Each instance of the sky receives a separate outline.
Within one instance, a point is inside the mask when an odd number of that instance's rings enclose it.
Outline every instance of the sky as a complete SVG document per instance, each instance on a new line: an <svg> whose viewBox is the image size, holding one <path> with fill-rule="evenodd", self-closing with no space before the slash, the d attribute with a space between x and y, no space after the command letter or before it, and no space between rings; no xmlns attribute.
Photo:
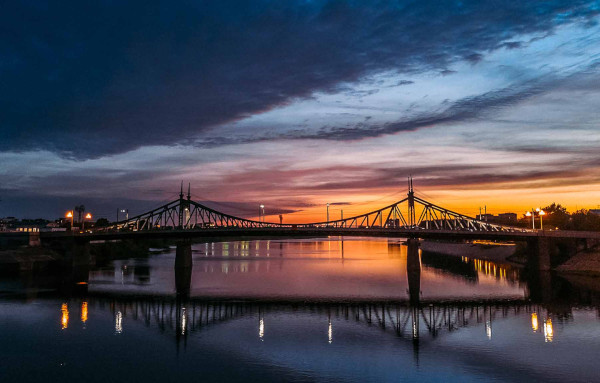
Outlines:
<svg viewBox="0 0 600 383"><path fill-rule="evenodd" d="M284 214L284 222L324 221L327 203L332 203L331 217L363 213L405 197L407 176L413 175L417 195L439 205L473 216L485 205L489 213L516 212L557 202L573 210L600 206L600 1L293 1L172 1L81 1L68 5L52 1L3 2L0 22L0 216L56 218L81 203L96 217L114 218L119 207L137 214L177 197L181 181L191 184L193 199L221 211L248 218L257 217L259 204L265 204L266 215Z"/></svg>

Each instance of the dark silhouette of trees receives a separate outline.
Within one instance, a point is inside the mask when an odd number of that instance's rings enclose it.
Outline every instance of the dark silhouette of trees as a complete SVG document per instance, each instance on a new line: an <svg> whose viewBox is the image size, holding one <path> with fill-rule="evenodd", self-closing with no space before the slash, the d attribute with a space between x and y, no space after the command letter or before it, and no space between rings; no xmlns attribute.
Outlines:
<svg viewBox="0 0 600 383"><path fill-rule="evenodd" d="M109 226L110 222L105 218L99 218L94 225L96 227L105 227Z"/></svg>
<svg viewBox="0 0 600 383"><path fill-rule="evenodd" d="M543 216L544 224L549 228L553 228L566 229L568 226L570 218L570 214L568 213L567 209L560 204L552 203L551 205L547 206L541 209L547 214Z"/></svg>
<svg viewBox="0 0 600 383"><path fill-rule="evenodd" d="M546 230L556 229L561 230L596 231L600 231L600 215L595 214L586 209L581 209L573 213L569 213L565 207L560 204L552 203L551 205L547 206L542 209L545 213L543 217L543 225ZM527 227L531 227L531 217L527 217L524 215L519 221L520 226ZM540 229L540 218L536 213L536 228Z"/></svg>

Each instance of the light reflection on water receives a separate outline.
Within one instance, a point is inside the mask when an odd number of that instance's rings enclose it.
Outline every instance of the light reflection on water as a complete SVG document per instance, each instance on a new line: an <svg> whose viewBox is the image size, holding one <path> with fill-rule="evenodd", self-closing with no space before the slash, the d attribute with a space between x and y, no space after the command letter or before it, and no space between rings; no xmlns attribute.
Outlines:
<svg viewBox="0 0 600 383"><path fill-rule="evenodd" d="M286 240L240 241L193 244L192 248L193 266L191 280L190 295L198 297L353 299L408 299L407 258L407 247L401 240L373 239L344 239L335 237L322 240ZM421 256L420 294L423 299L472 299L496 297L509 298L523 298L526 290L518 283L518 271L510 266L484 261L428 253ZM90 291L102 292L113 291L126 291L132 293L172 294L176 285L172 271L176 252L174 248L143 260L115 261L113 267L90 272Z"/></svg>
<svg viewBox="0 0 600 383"><path fill-rule="evenodd" d="M496 303L441 303L415 307L401 303L267 303L231 302L149 297L89 297L70 299L67 303L73 317L82 319L83 298L87 304L88 321L71 321L67 327L57 326L56 319L64 317L65 302L41 299L33 304L0 303L0 320L11 327L0 330L0 340L13 346L0 349L0 356L5 360L0 369L7 381L36 381L43 376L70 379L89 373L89 381L119 380L148 381L190 379L200 374L208 381L340 381L397 381L400 377L409 381L595 381L599 341L598 334L598 311L575 307L568 318L561 317L543 305L523 301ZM532 331L531 319L535 315L543 318L544 330ZM32 342L37 346L27 349Z"/></svg>
<svg viewBox="0 0 600 383"><path fill-rule="evenodd" d="M88 284L81 284L81 277L70 279L72 283L87 290L70 290L60 294L15 296L5 295L0 301L0 344L11 346L0 348L0 375L3 381L155 381L198 380L218 382L243 381L279 382L284 381L448 381L452 382L523 381L597 382L597 361L600 356L600 293L579 289L544 272L530 279L514 266L463 256L456 257L411 250L400 240L333 238L329 240L238 241L192 244L193 269L189 274L173 269L177 248L156 252L149 257L118 260L89 271ZM189 294L174 294L182 285Z"/></svg>

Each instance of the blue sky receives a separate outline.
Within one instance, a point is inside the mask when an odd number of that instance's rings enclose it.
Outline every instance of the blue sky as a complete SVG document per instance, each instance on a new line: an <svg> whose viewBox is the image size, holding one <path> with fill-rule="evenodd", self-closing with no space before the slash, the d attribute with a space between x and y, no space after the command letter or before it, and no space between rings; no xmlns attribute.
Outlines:
<svg viewBox="0 0 600 383"><path fill-rule="evenodd" d="M9 3L0 17L3 27L0 44L0 215L54 217L78 202L109 218L123 205L140 210L173 196L181 180L192 183L196 199L219 202L240 215L253 215L255 204L266 203L272 213L286 212L299 221L317 217L317 207L332 201L349 203L347 210L357 211L402 195L406 176L412 173L420 190L435 201L473 215L482 203L494 211L516 210L558 201L572 208L593 207L600 203L600 81L600 33L598 1L500 2L496 1L406 2L317 1L179 2L99 2L66 7L52 2Z"/></svg>

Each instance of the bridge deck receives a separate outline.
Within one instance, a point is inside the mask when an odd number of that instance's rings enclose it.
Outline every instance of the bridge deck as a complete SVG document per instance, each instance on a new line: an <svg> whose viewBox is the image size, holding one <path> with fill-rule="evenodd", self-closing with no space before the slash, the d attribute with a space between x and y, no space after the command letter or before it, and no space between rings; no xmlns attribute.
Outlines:
<svg viewBox="0 0 600 383"><path fill-rule="evenodd" d="M39 233L43 239L62 239L75 238L89 240L103 240L147 238L186 238L219 237L311 237L334 236L354 236L436 239L484 239L517 241L543 237L559 239L587 239L600 240L600 232L578 231L523 231L505 232L483 231L432 230L422 229L390 228L336 228L332 227L310 228L238 228L221 228L183 229L167 230L123 231L115 231L84 233L62 232L45 232Z"/></svg>

